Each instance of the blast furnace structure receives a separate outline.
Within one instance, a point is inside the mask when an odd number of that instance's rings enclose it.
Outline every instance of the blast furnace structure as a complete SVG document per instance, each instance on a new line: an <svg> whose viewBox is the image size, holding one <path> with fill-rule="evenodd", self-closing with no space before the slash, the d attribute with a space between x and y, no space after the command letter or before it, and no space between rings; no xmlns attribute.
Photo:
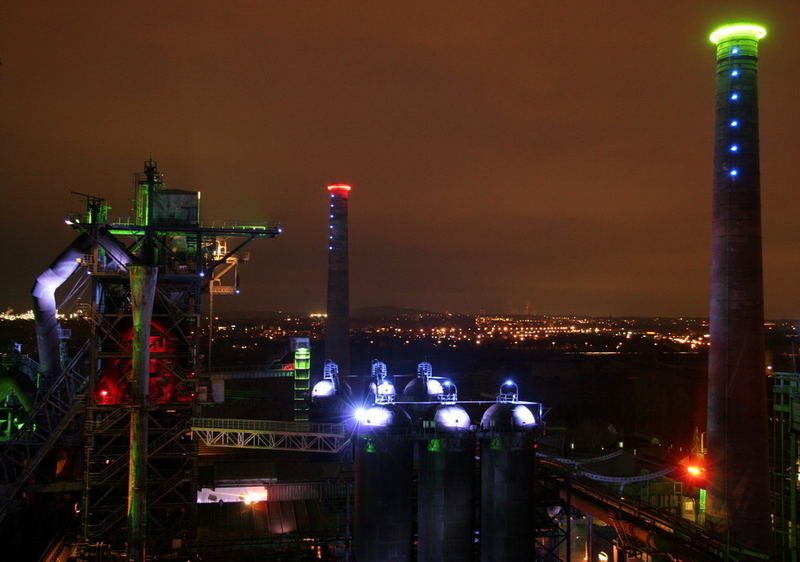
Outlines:
<svg viewBox="0 0 800 562"><path fill-rule="evenodd" d="M0 518L7 513L13 499L48 452L80 413L85 414L84 439L85 446L81 532L82 544L106 543L116 549L126 545L128 560L144 561L150 552L161 553L182 549L196 522L197 443L191 439L191 419L209 397L208 380L203 371L200 322L203 294L207 294L215 269L256 238L273 238L281 232L280 227L231 225L205 226L200 223L200 192L167 189L153 159L148 160L135 185L135 217L109 218L109 208L99 197L87 196L87 213L71 215L65 222L78 232L77 238L37 279L32 292L41 370L43 377L41 398L17 440L8 444L0 461L5 494L0 499ZM66 366L59 352L62 331L56 317L55 291L75 274L88 281L90 338ZM235 239L239 242L222 255L218 254L219 240Z"/></svg>

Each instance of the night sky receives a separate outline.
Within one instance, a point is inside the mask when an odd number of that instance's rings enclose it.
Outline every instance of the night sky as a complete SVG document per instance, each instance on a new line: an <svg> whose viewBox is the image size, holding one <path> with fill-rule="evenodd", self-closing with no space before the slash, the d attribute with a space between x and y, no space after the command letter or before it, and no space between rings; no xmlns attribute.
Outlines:
<svg viewBox="0 0 800 562"><path fill-rule="evenodd" d="M800 1L777 1L417 2L194 2L5 2L0 13L0 161L4 202L0 207L0 248L4 260L0 306L28 310L32 281L75 236L63 222L65 212L82 208L70 190L102 195L113 205L112 216L129 216L133 175L152 151L170 187L201 190L204 220L279 221L286 231L279 239L253 242L251 262L242 268L242 296L216 299L222 309L322 311L325 299L328 182L351 182L351 306L390 305L455 312L521 312L529 302L532 312L625 315L705 316L708 310L714 78L714 48L706 37L715 26L732 19L753 19L769 28L761 46L760 87L766 314L771 317L800 318L800 234L798 176L800 136Z"/></svg>

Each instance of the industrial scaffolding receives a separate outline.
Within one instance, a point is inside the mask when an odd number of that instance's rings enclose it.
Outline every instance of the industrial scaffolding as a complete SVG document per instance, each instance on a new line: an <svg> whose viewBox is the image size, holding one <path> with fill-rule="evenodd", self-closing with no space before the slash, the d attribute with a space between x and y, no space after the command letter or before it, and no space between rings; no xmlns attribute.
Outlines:
<svg viewBox="0 0 800 562"><path fill-rule="evenodd" d="M152 158L135 181L135 218L111 219L103 198L81 194L87 201L86 213L70 215L65 222L78 232L78 237L37 280L33 291L39 353L38 372L42 383L26 420L5 446L0 461L3 491L0 497L0 518L7 513L34 470L71 424L83 420L85 460L80 540L85 552L100 544L127 550L129 560L144 560L147 552L180 552L196 519L197 443L191 439L191 422L211 393L201 350L203 297L211 292L219 265L238 266L237 254L255 238L275 238L282 230L277 226L228 224L207 226L200 224L199 192L167 189ZM55 290L73 276L90 281L87 315L91 325L89 339L68 362L63 356L62 331L56 319Z"/></svg>
<svg viewBox="0 0 800 562"><path fill-rule="evenodd" d="M798 438L800 438L800 373L775 372L771 377L772 387L772 401L770 413L772 486L772 512L774 516L773 528L776 545L776 560L783 562L798 562Z"/></svg>

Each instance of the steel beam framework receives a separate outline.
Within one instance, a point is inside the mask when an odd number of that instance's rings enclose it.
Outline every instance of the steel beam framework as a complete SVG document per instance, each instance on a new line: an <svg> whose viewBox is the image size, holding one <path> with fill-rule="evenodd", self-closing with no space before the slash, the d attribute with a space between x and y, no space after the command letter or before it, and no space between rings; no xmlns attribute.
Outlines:
<svg viewBox="0 0 800 562"><path fill-rule="evenodd" d="M302 422L282 422L251 420L196 418L192 421L192 433L209 446L290 451L334 453L342 451L350 441L351 433L347 426L339 424L322 424Z"/></svg>
<svg viewBox="0 0 800 562"><path fill-rule="evenodd" d="M150 387L150 404L145 410L148 429L144 444L146 469L146 542L152 551L170 550L173 540L185 538L195 520L196 447L189 437L189 422L196 409L195 398L199 381L197 365L198 323L200 312L201 279L196 275L177 274L176 269L185 269L185 264L165 258L161 263L165 274L160 277L156 291L156 305L152 320L160 326L159 336L169 340L169 346L151 345L151 371L180 390L168 395L157 383ZM129 332L132 328L130 301L130 283L127 273L104 270L102 254L90 261L93 285L91 353L85 433L85 461L82 539L91 542L104 542L120 547L126 540L131 437L131 413L134 406L129 393L115 396L112 404L104 403L109 376L118 376L113 383L123 387L130 382L132 351ZM202 250L201 239L194 237L186 242L198 259Z"/></svg>
<svg viewBox="0 0 800 562"><path fill-rule="evenodd" d="M200 225L198 216L178 219L154 215L154 199L163 187L154 161L150 160L137 181L137 220L108 220L104 213L69 217L73 228L89 235L95 244L81 262L92 281L89 318L91 322L86 393L85 460L82 540L88 543L105 542L116 548L132 538L126 535L134 524L143 537L142 547L127 553L138 560L146 557L145 551L154 554L179 550L196 521L197 443L191 439L191 419L199 413L198 397L207 392L208 378L204 375L201 342L202 297L208 293L215 269L256 238L274 238L282 231L278 226ZM144 264L158 269L149 339L138 344L149 346L149 385L142 389L146 396L136 404L131 393L133 348L132 339L137 331L131 309L131 281L126 267L120 267L97 241L98 233L127 240L121 243L136 264ZM137 463L136 471L146 475L143 488L146 519L133 521L128 509L131 462ZM222 238L237 238L234 248L221 257L214 253ZM132 430L131 419L140 419L139 426L148 428L143 435ZM131 455L133 445L145 454Z"/></svg>
<svg viewBox="0 0 800 562"><path fill-rule="evenodd" d="M772 386L772 401L770 415L771 443L772 493L773 533L776 542L774 559L781 562L798 562L798 439L800 439L800 373L775 373L771 378Z"/></svg>
<svg viewBox="0 0 800 562"><path fill-rule="evenodd" d="M0 478L2 478L2 492L0 496L0 523L12 508L17 495L48 453L83 409L86 378L77 368L89 345L84 345L53 381L45 380L38 392L32 410L24 420L23 425L9 442L4 443L0 455ZM31 369L36 365L33 360L26 358Z"/></svg>

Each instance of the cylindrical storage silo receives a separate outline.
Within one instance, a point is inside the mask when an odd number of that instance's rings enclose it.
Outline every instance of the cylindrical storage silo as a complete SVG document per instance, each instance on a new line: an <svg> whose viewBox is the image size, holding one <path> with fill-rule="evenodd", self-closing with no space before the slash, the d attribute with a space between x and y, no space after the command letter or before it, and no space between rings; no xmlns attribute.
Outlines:
<svg viewBox="0 0 800 562"><path fill-rule="evenodd" d="M358 423L355 447L355 482L356 522L354 540L355 562L408 562L412 559L413 487L413 443L411 439L411 421L409 415L399 407L391 405L376 405L368 409L357 411L356 416Z"/></svg>
<svg viewBox="0 0 800 562"><path fill-rule="evenodd" d="M481 432L481 525L480 534L482 562L527 561L534 559L534 537L533 532L534 510L533 483L534 479L535 431L538 421L528 407L512 402L492 404L483 415L480 426Z"/></svg>
<svg viewBox="0 0 800 562"><path fill-rule="evenodd" d="M475 434L470 428L471 421L468 414L462 407L455 404L441 404L430 411L423 422L423 439L418 441L418 562L466 562L473 559L474 535L475 530L473 485L475 462Z"/></svg>

